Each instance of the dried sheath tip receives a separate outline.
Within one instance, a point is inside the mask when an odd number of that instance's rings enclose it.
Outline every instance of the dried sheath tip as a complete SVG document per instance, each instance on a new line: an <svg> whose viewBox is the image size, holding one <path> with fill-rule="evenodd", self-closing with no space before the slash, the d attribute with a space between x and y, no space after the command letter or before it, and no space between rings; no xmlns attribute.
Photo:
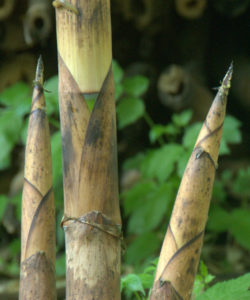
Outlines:
<svg viewBox="0 0 250 300"><path fill-rule="evenodd" d="M44 66L41 54L38 59L36 71L36 74L34 84L37 85L35 84L42 86L43 86L44 78Z"/></svg>

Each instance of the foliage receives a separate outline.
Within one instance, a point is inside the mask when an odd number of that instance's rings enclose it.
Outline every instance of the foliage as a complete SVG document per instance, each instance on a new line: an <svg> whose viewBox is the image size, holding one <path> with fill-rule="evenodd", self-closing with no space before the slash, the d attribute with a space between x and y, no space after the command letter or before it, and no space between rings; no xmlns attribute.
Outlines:
<svg viewBox="0 0 250 300"><path fill-rule="evenodd" d="M145 93L147 89L149 84L149 80L142 76L136 76L128 78L123 79L123 72L121 68L115 60L113 64L115 86L117 105L117 110L118 128L121 129L133 123L143 116L145 112L145 106L143 101L140 97Z"/></svg>
<svg viewBox="0 0 250 300"><path fill-rule="evenodd" d="M232 171L226 170L221 174L221 179L217 179L215 183L214 196L215 202L211 204L210 215L208 221L207 228L216 235L225 232L233 236L236 241L244 248L250 250L250 238L249 234L250 222L249 216L250 214L250 210L247 204L247 199L250 194L249 184L250 178L250 166L246 169L240 169L236 175L233 175ZM240 206L236 208L234 207L230 207L227 202L227 194L224 190L230 186L231 192L236 197L239 199Z"/></svg>
<svg viewBox="0 0 250 300"><path fill-rule="evenodd" d="M134 274L134 273L126 275L121 278L121 291L125 296L128 299L134 299L133 297L137 297L135 299L139 299L143 300L148 299L149 294L150 296L150 291L152 287L156 270L158 259L154 259L154 260L150 262L148 266L146 267L142 273L138 274Z"/></svg>
<svg viewBox="0 0 250 300"><path fill-rule="evenodd" d="M213 286L197 297L196 300L225 300L223 299L232 300L246 300L250 299L250 292L249 287L250 277L250 273L248 273L238 278L230 280L223 282L218 283Z"/></svg>
<svg viewBox="0 0 250 300"><path fill-rule="evenodd" d="M145 252L145 244L141 243L141 248L133 246L146 234L154 232L155 236L164 236L164 235L181 178L188 160L192 151L198 134L203 123L196 123L189 125L192 115L191 111L187 110L179 114L173 114L171 123L164 125L159 124L153 125L149 132L149 140L154 146L158 143L159 147L147 149L133 157L126 160L123 165L123 173L135 169L140 173L140 179L128 190L123 191L121 195L125 217L127 218L127 230L128 234L139 235L128 247L125 259L127 263L132 264L136 267L143 261L143 253ZM222 138L224 147L220 151L221 155L229 154L229 143L238 143L241 139L241 134L239 130L240 122L230 115L226 119L224 127L226 132L231 132L231 136L227 134ZM240 213L242 218L242 222L224 228L229 228L235 235L236 240L240 241L243 246L247 248L248 238L242 238L248 236L247 226L249 221L246 219L247 211L241 212L236 212L235 219ZM154 245L159 249L161 242L154 241ZM182 134L182 145L176 142ZM222 191L224 191L225 182L220 182ZM142 254L137 260L138 252ZM215 198L217 190L215 188L214 196ZM236 228L241 228L241 234ZM222 223L225 220L219 218Z"/></svg>
<svg viewBox="0 0 250 300"><path fill-rule="evenodd" d="M146 104L142 98L149 86L149 80L143 76L125 77L124 72L115 60L113 66L115 86L115 95L117 106L117 118L119 130L123 130L127 127L133 128L139 120L146 122L150 127L148 134L149 147L132 157L127 158L121 165L122 173L127 173L137 169L140 178L128 189L123 189L121 193L121 200L126 227L127 247L124 257L124 265L132 267L134 271L139 271L139 276L133 273L122 279L122 289L128 297L132 295L145 298L152 284L156 262L140 273L158 253L163 240L180 180L200 129L201 123L190 124L192 113L189 109L173 116L169 124L155 124L146 110ZM235 175L227 169L216 179L211 210L208 221L208 232L214 236L225 233L233 237L242 248L250 249L249 231L249 211L247 207L247 199L249 192L250 168L239 170ZM0 170L7 170L16 160L13 154L14 149L25 145L31 99L31 87L21 81L0 93L0 142L1 146L0 159ZM64 256L60 254L64 246L64 235L59 225L63 212L62 163L61 150L61 141L59 129L58 94L58 78L56 76L49 79L45 84L45 92L47 111L51 126L51 142L53 166L53 184L55 192L57 219L57 249L58 253L57 270L58 275L64 275ZM220 155L226 155L230 153L230 144L236 144L241 142L240 121L231 116L227 116L224 126L223 138L221 144ZM0 259L0 271L4 270L11 274L18 274L17 256L20 250L20 239L13 239L9 247L14 250L9 252L6 260ZM4 215L8 204L13 203L16 208L16 218L20 223L21 209L21 192L14 197L10 198L6 195L0 195L0 222ZM203 269L196 281L196 287L200 291L205 289L211 278ZM228 187L230 187L231 193L239 199L238 205L233 207L228 201ZM94 101L87 99L89 106L93 107Z"/></svg>
<svg viewBox="0 0 250 300"><path fill-rule="evenodd" d="M199 271L196 276L194 284L193 293L196 297L197 297L203 293L209 287L209 283L212 282L215 277L215 276L212 275L208 273L208 271L207 267L204 263L203 261L200 261Z"/></svg>
<svg viewBox="0 0 250 300"><path fill-rule="evenodd" d="M198 300L218 300L222 299L233 300L246 300L250 298L249 281L250 283L250 273L248 273L235 279L217 283L210 287L209 285L215 280L215 276L209 274L206 265L201 260L198 274L196 276L193 291L193 299ZM154 278L157 265L157 259L148 265L142 273L138 274L131 273L121 278L121 290L127 299L134 300L132 299L143 300L149 299L150 293Z"/></svg>
<svg viewBox="0 0 250 300"><path fill-rule="evenodd" d="M0 95L0 128L1 132L0 139L1 148L0 159L0 171L9 168L13 162L17 164L16 159L12 154L15 147L25 145L28 125L28 119L31 102L31 88L25 82L19 82L3 91ZM62 201L63 197L62 192L62 170L61 143L60 132L58 131L59 125L58 98L57 88L58 80L56 76L49 79L45 84L46 102L47 106L46 110L51 124L51 128L53 133L51 139L52 160L53 168L53 184L55 191L55 195L57 214L59 214L62 210L63 205ZM18 262L17 258L20 252L20 239L15 239L8 245L8 249L15 249L15 251L10 251L7 258L0 262L0 271L4 271L10 274L18 274L19 272ZM8 208L8 204L12 203L16 208L16 219L21 223L21 191L13 197L10 198L6 195L0 195L0 220L1 222ZM57 239L59 243L58 250L64 246L64 237L63 232L58 235Z"/></svg>

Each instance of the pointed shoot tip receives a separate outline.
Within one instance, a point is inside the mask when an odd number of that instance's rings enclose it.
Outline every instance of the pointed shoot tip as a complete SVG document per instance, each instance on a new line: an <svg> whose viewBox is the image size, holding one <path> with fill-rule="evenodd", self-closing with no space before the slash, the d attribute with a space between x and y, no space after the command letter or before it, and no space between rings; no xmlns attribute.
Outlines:
<svg viewBox="0 0 250 300"><path fill-rule="evenodd" d="M231 85L231 81L233 70L233 63L232 61L227 72L225 76L219 89L219 94L222 101L224 104L224 100L223 99L227 96Z"/></svg>
<svg viewBox="0 0 250 300"><path fill-rule="evenodd" d="M41 85L41 86L43 85L44 77L44 66L41 54L38 59L37 66L36 70L35 83Z"/></svg>
<svg viewBox="0 0 250 300"><path fill-rule="evenodd" d="M233 61L232 61L226 74L223 80L222 85L223 87L228 89L230 88L230 84L232 76L233 70Z"/></svg>

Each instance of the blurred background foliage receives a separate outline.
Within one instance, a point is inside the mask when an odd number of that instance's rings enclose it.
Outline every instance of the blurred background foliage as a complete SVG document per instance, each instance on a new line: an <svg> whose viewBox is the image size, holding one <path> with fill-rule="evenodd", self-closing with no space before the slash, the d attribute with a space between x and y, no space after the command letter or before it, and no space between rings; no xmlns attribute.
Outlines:
<svg viewBox="0 0 250 300"><path fill-rule="evenodd" d="M212 88L217 87L232 59L235 67L228 105L228 114L225 121L219 161L201 258L207 266L201 264L196 286L205 289L214 274L218 280L232 278L249 271L250 229L250 175L249 152L250 145L249 126L250 96L250 40L246 38L249 34L250 1L190 1L190 6L179 4L186 1L164 0L114 0L110 3L112 8L113 52L116 59L113 63L117 112L119 172L120 176L120 198L125 238L122 273L122 287L124 299L144 299L152 283L156 262L165 233L180 180L204 118L215 93ZM61 144L58 104L56 43L53 10L44 18L50 18L51 26L46 35L40 34L47 21L24 30L21 16L28 17L29 3L23 0L23 5L15 5L10 15L0 21L0 147L0 278L19 278L21 202L25 143L36 59L41 52L45 62L45 91L47 110L51 127L51 140L53 167L53 181L55 192L57 227L57 275L62 278L65 274L64 235L59 225L63 214L63 198ZM89 106L93 108L94 100L87 99ZM204 6L199 7L198 2L205 2Z"/></svg>

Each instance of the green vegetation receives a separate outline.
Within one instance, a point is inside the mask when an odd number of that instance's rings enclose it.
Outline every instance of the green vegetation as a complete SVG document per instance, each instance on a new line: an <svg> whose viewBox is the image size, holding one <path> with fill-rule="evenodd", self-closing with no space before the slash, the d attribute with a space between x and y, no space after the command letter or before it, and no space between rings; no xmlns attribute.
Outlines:
<svg viewBox="0 0 250 300"><path fill-rule="evenodd" d="M215 276L209 274L208 270L206 266L201 260L198 274L196 276L193 292L193 300L212 300L216 299L221 300L227 299L228 300L245 300L249 299L250 295L249 284L250 277L250 273L248 273L235 279L230 280L214 284L212 287L211 283L215 282L216 280ZM150 263L145 269L143 273L137 274L129 274L121 278L121 290L125 296L129 299L144 300L149 300L150 290L152 286L157 265L157 260Z"/></svg>
<svg viewBox="0 0 250 300"><path fill-rule="evenodd" d="M121 288L126 299L146 299L154 278L157 257L163 240L180 180L202 123L189 124L192 117L192 111L188 110L184 111L179 114L173 114L171 122L167 124L155 124L146 110L143 94L147 91L149 83L148 79L142 76L124 77L124 73L118 63L114 62L113 66L116 90L118 130L122 131L127 127L133 128L139 119L149 125L148 140L149 147L122 162L121 168L123 176L134 171L138 176L130 187L123 187L121 194L121 202L125 224L126 250L123 258L124 274L130 273L122 278ZM220 173L216 178L205 238L205 243L214 242L222 235L226 235L225 244L233 240L236 246L244 250L250 250L250 240L249 231L250 225L248 200L249 192L250 168L242 169L235 173L227 169ZM31 101L31 87L21 81L0 93L0 143L1 147L0 156L0 170L8 170L20 158L14 157L14 149L20 149L24 146L26 138L27 124ZM52 139L53 180L57 213L57 248L58 252L57 269L57 276L65 275L65 258L63 253L64 245L64 234L60 227L60 223L63 211L61 140L59 129L58 96L57 88L58 80L56 76L47 81L45 85L47 111L51 125ZM197 300L218 299L249 299L249 293L246 282L250 280L250 273L235 280L215 284L212 288L206 289L213 279L208 273L206 266L201 262L200 272L197 276L194 291ZM0 225L3 241L9 241L8 248L8 255L0 258L0 272L18 276L19 271L18 258L20 250L20 240L16 237L10 238L2 225ZM230 155L230 144L240 144L242 138L240 130L241 122L232 116L226 116L220 155ZM7 207L11 202L15 207L15 217L20 223L21 209L21 192L11 198L5 194L0 195L0 222L2 222ZM227 272L232 272L233 266L225 259L217 264ZM233 197L237 198L237 205L228 200ZM207 261L205 252L202 260ZM0 248L5 246L2 241Z"/></svg>

